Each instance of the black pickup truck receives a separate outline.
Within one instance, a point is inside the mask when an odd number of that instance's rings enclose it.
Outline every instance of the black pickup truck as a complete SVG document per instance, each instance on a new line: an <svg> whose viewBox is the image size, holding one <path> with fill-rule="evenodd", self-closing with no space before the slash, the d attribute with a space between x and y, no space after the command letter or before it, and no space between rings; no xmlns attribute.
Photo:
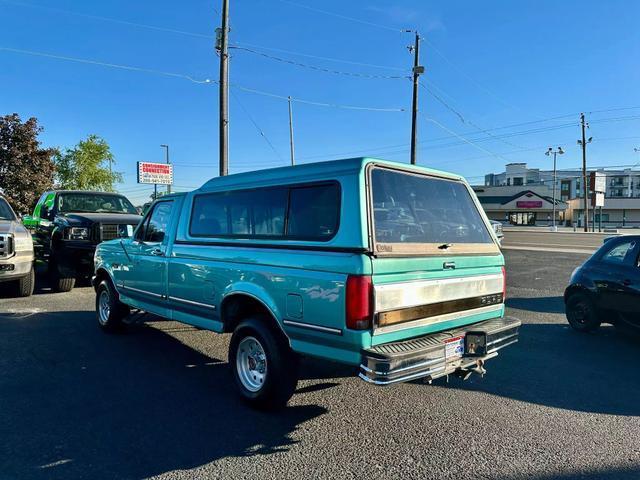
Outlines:
<svg viewBox="0 0 640 480"><path fill-rule="evenodd" d="M135 227L141 219L135 208L125 196L116 193L87 191L48 191L41 196L32 215L24 218L23 223L33 232L34 246L36 259L47 262L53 288L58 291L69 291L73 289L76 279L80 277L90 277L93 272L93 257L96 246L102 241L131 236Z"/></svg>

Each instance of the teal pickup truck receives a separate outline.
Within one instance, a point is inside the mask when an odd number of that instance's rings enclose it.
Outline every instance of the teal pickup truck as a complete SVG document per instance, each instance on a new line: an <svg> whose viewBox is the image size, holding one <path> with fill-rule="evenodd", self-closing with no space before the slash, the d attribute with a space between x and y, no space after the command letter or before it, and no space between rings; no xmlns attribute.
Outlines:
<svg viewBox="0 0 640 480"><path fill-rule="evenodd" d="M504 316L505 284L504 261L494 233L472 190L459 175L365 157L243 173L212 179L194 192L164 196L153 204L131 238L104 241L97 247L94 258L97 320L103 331L122 330L133 308L220 333L230 332L229 365L241 396L255 407L278 407L286 404L296 388L299 354L356 366L363 381L383 385L420 378L431 380L451 373L465 378L474 372L484 373L484 362L496 356L498 350L517 341L520 321Z"/></svg>

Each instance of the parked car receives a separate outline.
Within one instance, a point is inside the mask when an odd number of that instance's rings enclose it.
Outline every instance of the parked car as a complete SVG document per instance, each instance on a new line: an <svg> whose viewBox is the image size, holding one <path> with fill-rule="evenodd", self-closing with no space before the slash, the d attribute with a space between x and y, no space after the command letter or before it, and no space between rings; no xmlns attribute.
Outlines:
<svg viewBox="0 0 640 480"><path fill-rule="evenodd" d="M490 220L490 223L498 240L498 241L501 245L501 243L504 237L503 229L503 225L500 221Z"/></svg>
<svg viewBox="0 0 640 480"><path fill-rule="evenodd" d="M17 294L22 297L27 297L33 294L35 280L33 265L34 257L34 250L31 235L27 229L22 225L6 199L0 195L0 288L4 289L8 281L14 284Z"/></svg>
<svg viewBox="0 0 640 480"><path fill-rule="evenodd" d="M80 191L50 191L44 193L37 203L31 216L25 217L24 224L32 230L36 251L36 258L47 262L53 288L58 291L68 291L72 290L78 277L90 277L93 272L93 257L96 245L105 240L125 238L132 235L134 229L142 218L124 195L108 192Z"/></svg>
<svg viewBox="0 0 640 480"><path fill-rule="evenodd" d="M358 366L360 379L381 385L421 378L428 380L454 373L466 378L473 372L484 372L484 362L496 356L498 350L517 341L519 320L504 317L505 280L504 261L487 219L470 187L461 176L398 163L361 158L273 169L214 178L192 193L163 196L153 204L131 239L104 242L95 250L95 279L97 322L105 332L120 329L133 308L217 332L232 332L228 359L240 396L257 407L276 407L285 404L296 388L298 354ZM445 215L436 227L415 213L422 208Z"/></svg>
<svg viewBox="0 0 640 480"><path fill-rule="evenodd" d="M584 264L574 270L564 296L567 318L571 326L578 331L586 332L595 330L603 323L640 328L640 267L639 263L640 247L640 235L624 235L609 238Z"/></svg>

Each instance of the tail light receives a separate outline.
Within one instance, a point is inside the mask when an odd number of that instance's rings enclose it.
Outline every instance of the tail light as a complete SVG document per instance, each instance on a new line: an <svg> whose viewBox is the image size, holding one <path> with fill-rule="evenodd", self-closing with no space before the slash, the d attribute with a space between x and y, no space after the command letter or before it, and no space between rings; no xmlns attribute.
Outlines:
<svg viewBox="0 0 640 480"><path fill-rule="evenodd" d="M502 292L503 302L507 301L506 300L506 271L505 266L502 266L501 269L502 270L503 284Z"/></svg>
<svg viewBox="0 0 640 480"><path fill-rule="evenodd" d="M373 310L373 290L371 276L350 275L347 279L346 286L346 327L350 329L359 330L363 330L371 328L371 322Z"/></svg>

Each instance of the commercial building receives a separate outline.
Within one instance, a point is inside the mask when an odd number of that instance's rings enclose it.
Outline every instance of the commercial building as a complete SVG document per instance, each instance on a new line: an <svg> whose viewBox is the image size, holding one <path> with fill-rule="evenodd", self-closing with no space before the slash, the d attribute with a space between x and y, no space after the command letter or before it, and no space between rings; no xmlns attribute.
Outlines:
<svg viewBox="0 0 640 480"><path fill-rule="evenodd" d="M525 187L519 186L499 186L495 187L475 186L473 188L483 208L490 219L517 225L552 225L553 205L552 189L545 185L529 185ZM556 197L556 224L562 224L566 223L565 213L569 207L567 203Z"/></svg>
<svg viewBox="0 0 640 480"><path fill-rule="evenodd" d="M486 174L484 185L473 187L490 218L517 224L545 225L550 223L553 200L553 170L542 170L535 168L528 168L526 163L508 163L504 172ZM640 226L640 171L627 168L615 170L589 170L599 172L606 177L605 190L605 197L601 220L599 208L594 212L589 198L589 219L598 225L602 219L602 225L620 227ZM578 169L565 169L556 171L556 223L581 226L583 219L583 196L582 171ZM521 197L528 193L541 198L528 202Z"/></svg>

